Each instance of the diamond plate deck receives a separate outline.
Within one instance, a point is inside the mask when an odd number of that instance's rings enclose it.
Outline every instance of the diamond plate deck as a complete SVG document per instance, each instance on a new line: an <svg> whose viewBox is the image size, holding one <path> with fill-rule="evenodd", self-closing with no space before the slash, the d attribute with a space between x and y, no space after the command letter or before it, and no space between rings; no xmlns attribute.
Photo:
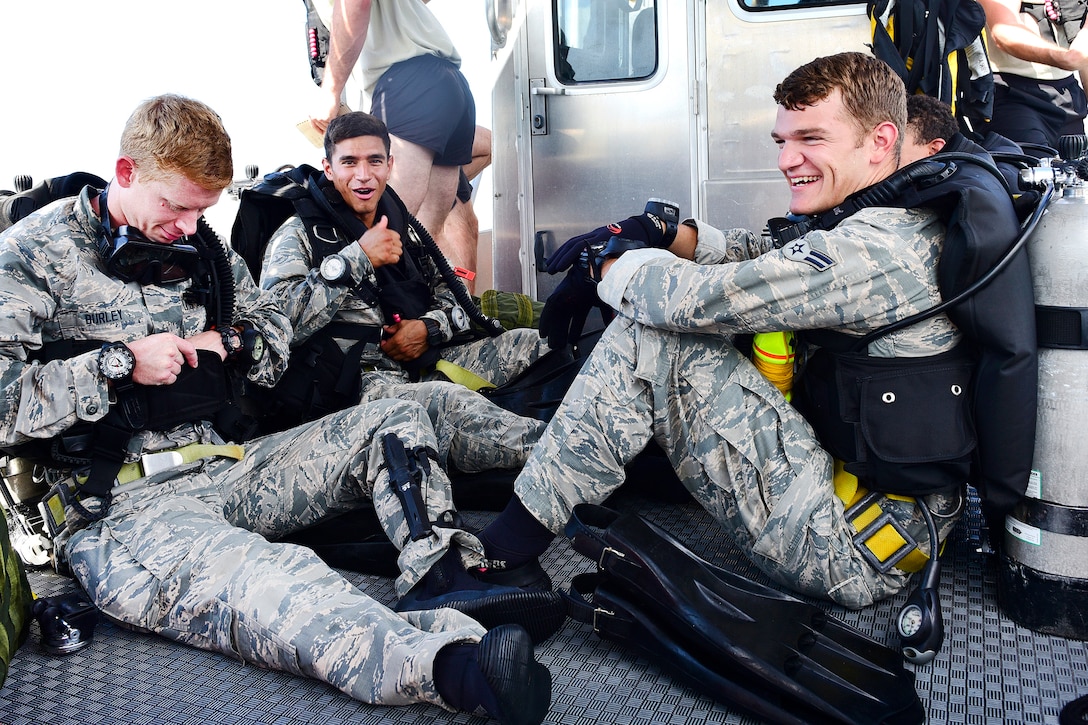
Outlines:
<svg viewBox="0 0 1088 725"><path fill-rule="evenodd" d="M7 682L0 691L0 721L6 725L76 724L126 725L296 725L304 723L480 723L481 719L424 705L393 709L362 704L321 683L248 666L219 655L205 652L103 622L89 648L67 657L52 658L37 649L37 625L13 661ZM1063 705L1088 692L1088 653L1084 642L1037 634L1010 621L997 607L994 563L977 552L970 522L957 528L942 558L944 573L940 590L946 625L946 644L931 665L913 667L931 725L1056 724ZM567 725L655 725L748 724L756 722L672 680L666 671L614 644L600 640L585 626L571 621L538 649L538 656L553 672L553 698L546 722ZM705 512L694 504L665 504L627 493L610 502L615 508L636 510L673 533L707 559L768 584L730 544ZM906 593L857 613L818 603L842 620L894 646L893 617L906 597ZM542 562L559 586L566 586L573 575L592 569L592 564L559 539L550 547ZM52 595L75 589L72 581L49 572L34 571L30 579L39 595ZM347 573L353 582L387 604L394 600L391 580ZM471 524L482 524L490 514L468 514Z"/></svg>

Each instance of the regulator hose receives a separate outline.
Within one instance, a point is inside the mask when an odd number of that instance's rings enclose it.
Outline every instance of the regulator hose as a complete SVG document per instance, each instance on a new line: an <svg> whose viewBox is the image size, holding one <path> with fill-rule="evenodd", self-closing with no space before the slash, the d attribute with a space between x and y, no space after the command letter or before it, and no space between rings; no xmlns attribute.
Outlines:
<svg viewBox="0 0 1088 725"><path fill-rule="evenodd" d="M233 277L233 270L221 238L203 217L199 217L197 224L197 231L195 236L201 246L204 258L210 262L208 272L209 277L207 290L197 290L193 297L205 295L204 304L207 311L206 329L221 329L233 323L235 296L235 289Z"/></svg>
<svg viewBox="0 0 1088 725"><path fill-rule="evenodd" d="M467 313L470 318L486 331L489 336L494 337L502 334L505 330L499 321L484 314L472 298L467 289L453 270L445 256L429 232L409 211L407 213L409 227L416 229L419 234L424 247L436 265L443 279L448 285L457 301Z"/></svg>

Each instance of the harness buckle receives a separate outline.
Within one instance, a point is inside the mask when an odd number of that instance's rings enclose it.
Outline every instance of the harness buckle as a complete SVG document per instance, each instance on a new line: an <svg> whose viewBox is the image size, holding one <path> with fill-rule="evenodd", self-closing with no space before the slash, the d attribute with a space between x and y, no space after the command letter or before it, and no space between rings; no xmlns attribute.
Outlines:
<svg viewBox="0 0 1088 725"><path fill-rule="evenodd" d="M602 615L609 617L615 617L615 612L599 607L595 607L593 612L592 625L594 632L600 634L600 629L598 624L600 615Z"/></svg>
<svg viewBox="0 0 1088 725"><path fill-rule="evenodd" d="M621 561L627 558L624 553L606 545L602 551L597 563L599 569L603 570L606 568L605 564L605 560L608 555L614 555Z"/></svg>
<svg viewBox="0 0 1088 725"><path fill-rule="evenodd" d="M148 476L166 470L183 465L184 461L183 455L177 450L171 450L145 454L140 457L140 462L143 476Z"/></svg>
<svg viewBox="0 0 1088 725"><path fill-rule="evenodd" d="M867 562L882 574L886 574L908 555L919 547L914 538L898 520L877 505L880 515L862 529L858 529L852 540L855 547ZM868 546L868 542L887 525L891 527L905 542L882 561L874 551ZM847 519L854 527L854 520L882 497L882 493L870 491L844 513Z"/></svg>

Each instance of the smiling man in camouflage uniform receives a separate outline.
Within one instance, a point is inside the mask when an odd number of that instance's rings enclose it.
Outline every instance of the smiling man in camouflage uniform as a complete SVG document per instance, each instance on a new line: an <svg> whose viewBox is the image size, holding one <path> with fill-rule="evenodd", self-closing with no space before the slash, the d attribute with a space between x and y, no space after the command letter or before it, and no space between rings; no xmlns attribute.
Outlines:
<svg viewBox="0 0 1088 725"><path fill-rule="evenodd" d="M418 402L426 408L438 439L441 463L467 473L495 469L520 469L544 427L542 422L503 409L478 392L444 377L435 367L439 357L496 387L508 383L548 350L535 329L519 328L481 339L465 339L469 319L450 286L461 281L446 282L421 240L423 230L388 184L394 163L389 133L382 120L360 111L337 116L328 125L324 142L323 174L313 179L342 219L325 218L321 232L328 235L344 274L338 279L328 279L326 264L300 216L292 216L271 236L259 280L292 322L296 352L291 361L295 374L309 372L303 363L311 353L310 341L337 345L346 356L339 377L354 376L350 391L358 390L362 400L397 398ZM314 374L316 395L344 406L351 395L337 396ZM346 339L345 328L362 338ZM349 223L360 225L355 230L344 228Z"/></svg>
<svg viewBox="0 0 1088 725"><path fill-rule="evenodd" d="M874 207L861 210L829 231L813 231L779 249L748 229L721 231L693 219L679 225L672 240L667 225L615 224L627 234L650 228L638 248L603 262L598 295L619 313L594 350L516 482L517 499L479 535L493 564L513 566L538 553L563 527L578 502L599 503L623 482L625 465L652 439L661 445L685 486L768 576L791 589L859 608L900 591L911 575L907 562L881 573L852 542L857 530L844 513L854 493L836 485L833 457L821 447L809 424L733 345L734 334L825 328L859 336L941 302L935 272L946 228L933 211ZM907 124L904 84L883 62L857 52L817 59L793 72L775 90L779 108L772 136L779 147L778 165L790 188L792 213L805 216L829 210L854 193L880 181L897 170L901 129ZM920 357L953 349L962 335L941 315L880 339L868 348L870 356ZM914 499L882 497L878 504L929 550L923 520ZM930 495L926 499L945 536L958 516L958 496Z"/></svg>
<svg viewBox="0 0 1088 725"><path fill-rule="evenodd" d="M251 663L320 679L365 702L392 705L427 702L451 709L486 712L508 723L540 722L549 704L550 676L533 658L530 632L498 621L523 609L529 625L550 618L553 631L564 615L556 595L474 583L463 565L479 563L479 542L465 531L437 524L452 507L446 476L421 453L437 446L425 411L414 402L380 401L355 407L292 430L236 445L226 444L218 429L218 410L208 410L229 366L238 366L255 383L270 384L283 371L291 332L288 321L257 288L240 257L222 247L200 219L232 179L230 140L213 110L191 99L167 95L144 102L126 123L112 183L102 192L90 187L29 217L0 235L0 385L0 441L6 450L40 453L54 469L83 455L90 465L70 470L54 490L66 500L67 521L56 543L74 575L100 610L124 624ZM390 539L401 549L397 593L425 590L416 600L440 608L397 614L357 589L305 548L268 541L371 500ZM198 275L180 272L213 243L221 248L213 262L234 283L229 322L208 330L212 307L199 304ZM411 526L391 485L389 450L418 461L422 526ZM435 597L450 580L475 593L467 597ZM211 293L225 294L224 281L213 283ZM385 446L390 433L401 448Z"/></svg>

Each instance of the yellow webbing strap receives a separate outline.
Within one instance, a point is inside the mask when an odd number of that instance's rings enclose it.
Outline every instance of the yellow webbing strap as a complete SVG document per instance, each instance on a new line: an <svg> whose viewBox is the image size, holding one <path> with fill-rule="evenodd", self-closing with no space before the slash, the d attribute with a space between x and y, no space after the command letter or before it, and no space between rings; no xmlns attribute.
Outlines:
<svg viewBox="0 0 1088 725"><path fill-rule="evenodd" d="M439 359L435 364L435 370L443 375L451 381L474 391L478 391L484 388L492 388L496 387L493 383L460 366L445 360Z"/></svg>
<svg viewBox="0 0 1088 725"><path fill-rule="evenodd" d="M213 444L192 443L178 448L147 454L139 460L124 464L120 469L116 477L117 485L123 485L138 479L144 476L144 460L156 456L167 456L176 454L180 460L170 460L169 465L162 468L186 464L202 459L216 457L226 457L241 461L245 452L243 446L232 444L217 445ZM68 495L74 495L74 484L62 484L56 486L42 499L49 517L46 521L51 538L64 527L66 519L64 494L60 489L66 486ZM80 476L75 477L81 482L86 479Z"/></svg>
<svg viewBox="0 0 1088 725"><path fill-rule="evenodd" d="M227 444L222 445L193 443L178 448L154 453L149 455L168 454L173 453L181 455L181 460L176 465L187 464L201 459L215 457L226 457L241 460L244 456L244 449L241 445ZM120 486L145 476L142 461L134 461L123 465L117 475L117 482Z"/></svg>
<svg viewBox="0 0 1088 725"><path fill-rule="evenodd" d="M892 525L885 524L868 538L863 545L870 549L877 558L883 562L905 545L906 541ZM841 461L834 460L834 482L836 494L847 510L866 495L867 490L859 486L857 477L846 471ZM930 557L921 548L915 548L894 566L900 570L912 573L922 569ZM856 531L861 531L880 516L883 512L878 503L873 503L849 522ZM915 498L890 494L884 494L890 499L915 502Z"/></svg>

